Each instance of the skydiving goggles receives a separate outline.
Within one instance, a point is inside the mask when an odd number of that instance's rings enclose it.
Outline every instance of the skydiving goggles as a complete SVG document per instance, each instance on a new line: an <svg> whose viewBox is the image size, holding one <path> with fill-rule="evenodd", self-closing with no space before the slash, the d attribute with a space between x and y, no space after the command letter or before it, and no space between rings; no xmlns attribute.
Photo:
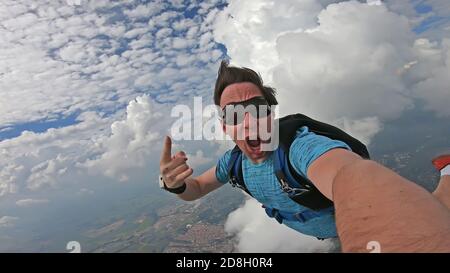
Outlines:
<svg viewBox="0 0 450 273"><path fill-rule="evenodd" d="M271 109L268 103L264 97L255 97L248 100L240 102L232 103L227 104L222 110L222 118L223 122L227 125L236 125L241 124L245 117L245 114L248 113L253 117L258 119L266 117L271 114Z"/></svg>

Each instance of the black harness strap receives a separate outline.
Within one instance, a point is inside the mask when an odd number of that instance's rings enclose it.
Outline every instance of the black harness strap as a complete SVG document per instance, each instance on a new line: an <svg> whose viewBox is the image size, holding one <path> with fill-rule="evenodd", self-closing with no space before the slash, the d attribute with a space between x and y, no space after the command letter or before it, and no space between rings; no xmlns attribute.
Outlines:
<svg viewBox="0 0 450 273"><path fill-rule="evenodd" d="M232 149L231 155L228 166L228 174L229 182L233 187L237 187L243 190L249 194L251 196L252 196L250 192L247 188L245 184L245 182L243 178L242 163L242 153L237 145Z"/></svg>

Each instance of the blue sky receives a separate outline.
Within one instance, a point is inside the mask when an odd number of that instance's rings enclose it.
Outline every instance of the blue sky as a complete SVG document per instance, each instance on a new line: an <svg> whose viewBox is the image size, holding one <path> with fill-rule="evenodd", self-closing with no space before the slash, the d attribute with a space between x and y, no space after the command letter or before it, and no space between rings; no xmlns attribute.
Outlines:
<svg viewBox="0 0 450 273"><path fill-rule="evenodd" d="M448 23L450 21L450 17L448 16L440 16L432 15L424 20L417 26L414 29L415 32L419 34L426 31L431 28L437 28L441 25ZM415 10L420 14L424 14L431 13L434 11L432 6L426 1L413 1L414 4L415 2Z"/></svg>

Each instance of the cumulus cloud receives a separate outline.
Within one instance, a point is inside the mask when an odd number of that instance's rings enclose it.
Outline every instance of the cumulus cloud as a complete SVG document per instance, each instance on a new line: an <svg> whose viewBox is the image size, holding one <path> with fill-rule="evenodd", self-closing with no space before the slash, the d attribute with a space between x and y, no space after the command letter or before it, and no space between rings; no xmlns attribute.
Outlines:
<svg viewBox="0 0 450 273"><path fill-rule="evenodd" d="M188 163L190 167L194 169L203 165L213 163L213 158L205 156L203 150L197 150L195 154L187 154L189 161Z"/></svg>
<svg viewBox="0 0 450 273"><path fill-rule="evenodd" d="M260 72L267 83L273 85L279 91L280 111L282 115L295 112L301 112L346 128L351 124L370 129L366 136L362 136L366 142L381 128L383 122L397 118L405 110L414 107L416 98L424 99L427 103L427 108L439 115L448 115L448 110L443 108L450 103L448 93L448 80L441 76L448 72L446 39L439 43L420 38L412 30L413 25L410 19L404 15L388 9L394 4L385 5L380 2L369 4L353 1L325 5L319 1L306 1L292 6L287 12L285 6L289 1L278 3L276 7L269 1L254 1L244 7L237 1L231 1L230 5L218 16L214 33L215 39L226 45L233 63L250 67ZM415 66L398 74L398 70L419 59ZM284 19L292 23L280 23L280 14L285 14Z"/></svg>
<svg viewBox="0 0 450 273"><path fill-rule="evenodd" d="M0 196L4 195L8 193L16 193L18 190L18 186L25 170L24 166L20 164L10 163L5 163L3 166L2 170L0 172Z"/></svg>
<svg viewBox="0 0 450 273"><path fill-rule="evenodd" d="M85 188L81 188L77 193L77 195L81 196L92 195L96 192L95 191Z"/></svg>
<svg viewBox="0 0 450 273"><path fill-rule="evenodd" d="M162 119L162 114L154 111L152 108L149 96L141 96L130 102L127 108L126 114L126 119L112 123L111 128L111 135L106 138L99 139L94 145L104 152L96 159L89 160L79 165L92 170L99 170L103 172L108 176L117 177L119 172L132 167L144 167L150 154L155 152L152 148L156 142L162 138L159 132L152 131L152 127L158 119ZM128 180L127 175L123 174L119 176L122 181Z"/></svg>
<svg viewBox="0 0 450 273"><path fill-rule="evenodd" d="M162 115L156 108L152 108L150 97L145 95L138 97L129 103L124 117L101 117L92 112L82 114L79 119L80 122L74 125L56 129L51 129L44 133L24 132L21 136L0 142L0 150L3 156L0 160L4 167L0 172L0 195L5 195L9 193L16 193L20 190L36 191L47 187L58 188L61 183L72 183L77 180L91 179L98 175L104 175L119 181L126 181L132 169L141 168L154 162L159 158L155 148L160 147L161 137L159 131L169 126L169 121L159 121ZM204 160L201 152L196 154L199 160Z"/></svg>
<svg viewBox="0 0 450 273"><path fill-rule="evenodd" d="M19 219L18 217L7 216L4 216L0 217L0 228L9 228L14 227Z"/></svg>
<svg viewBox="0 0 450 273"><path fill-rule="evenodd" d="M83 162L103 152L95 146L95 140L102 137L100 136L108 131L108 126L111 122L109 118L102 118L95 113L91 112L86 112L79 116L77 124L61 128L53 128L43 133L36 133L28 131L23 132L19 137L6 140L0 142L0 152L2 156L0 159L0 165L4 166L0 173L0 195L12 194L27 190L33 191L47 187L54 187L63 181L70 181L69 177L76 175L78 171L76 164L78 162Z"/></svg>
<svg viewBox="0 0 450 273"><path fill-rule="evenodd" d="M16 205L20 207L33 207L37 205L40 205L49 203L49 200L47 199L23 199L16 201Z"/></svg>
<svg viewBox="0 0 450 273"><path fill-rule="evenodd" d="M190 100L192 95L211 97L211 89L218 60L223 54L211 37L212 26L209 19L216 13L218 1L213 1L206 6L197 2L171 1L153 1L144 4L139 1L82 1L82 5L67 5L65 1L5 1L0 2L0 56L3 64L0 68L0 132L11 132L22 124L46 122L71 116L75 117L73 123L41 132L22 130L19 136L0 141L0 196L24 192L28 193L46 188L61 188L63 184L97 180L96 175L106 176L115 180L129 181L137 169L149 166L156 169L159 156L160 139L170 125L170 119L165 119L170 103ZM210 161L200 149L188 150L192 155L192 164L199 166ZM180 9L202 9L202 14L193 12L188 19Z"/></svg>
<svg viewBox="0 0 450 273"><path fill-rule="evenodd" d="M412 87L414 96L425 101L425 109L436 112L437 115L441 117L450 117L450 80L448 76L450 73L450 34L447 38L443 39L441 43L434 42L424 39L417 40L414 48L417 54L416 64L411 69L411 78L415 83Z"/></svg>
<svg viewBox="0 0 450 273"><path fill-rule="evenodd" d="M163 10L167 4L162 1L152 1L151 3L143 4L141 4L137 6L132 9L128 9L123 12L128 16L128 17L133 19L146 18L149 16L152 16L157 14Z"/></svg>
<svg viewBox="0 0 450 273"><path fill-rule="evenodd" d="M136 178L136 170L149 168L153 171L157 171L163 136L168 133L173 121L164 117L170 115L164 108L156 103L147 95L137 97L129 103L123 116L102 117L93 112L81 114L78 124L56 129L51 129L43 133L25 132L18 137L0 142L0 151L2 155L0 162L4 168L0 170L0 196L8 194L15 194L19 192L31 192L48 188L61 188L68 183L77 183L76 181L89 181L99 176L104 176L117 181L125 182ZM177 142L173 149L182 149L187 152L190 166L196 169L212 163L214 158L206 156L200 143L194 146L181 142ZM92 190L82 189L77 193L82 195L93 194ZM140 177L141 180L149 177Z"/></svg>
<svg viewBox="0 0 450 273"><path fill-rule="evenodd" d="M256 253L266 252L270 253L275 252L328 252L336 247L332 241L328 240L320 241L314 237L303 235L298 232L280 224L267 216L264 210L258 202L253 199L248 199L244 205L230 214L228 217L225 227L226 232L235 235L238 240L236 247L239 252L258 252Z"/></svg>
<svg viewBox="0 0 450 273"><path fill-rule="evenodd" d="M449 116L450 94L449 69L449 34L444 27L431 29L435 33L414 31L415 28L423 28L424 21L437 15L449 18L448 1L425 1L421 3L432 7L431 11L421 13L416 10L417 2L407 1L250 1L244 3L240 1L230 1L228 6L218 14L214 24L214 39L225 45L232 64L251 68L259 72L266 83L277 89L281 116L292 113L299 112L338 126L368 144L374 135L382 130L384 122L398 118L405 110L417 107L418 98L424 102L426 109L432 111L438 116ZM289 245L295 233L278 233L276 239L269 233L282 227L264 222L264 217L252 216L258 205L250 200L245 207L230 215L227 225L239 238L239 249L246 251L258 250L276 251L280 249L278 241L286 239L285 245ZM300 243L295 243L290 249L301 252ZM253 243L258 248L252 248Z"/></svg>
<svg viewBox="0 0 450 273"><path fill-rule="evenodd" d="M366 145L369 145L373 136L377 133L382 130L382 125L378 117L369 117L361 119L355 120L350 120L344 117L336 120L334 124L343 129L343 130L356 138Z"/></svg>
<svg viewBox="0 0 450 273"><path fill-rule="evenodd" d="M12 126L17 123L44 120L56 114L65 116L82 111L90 110L110 112L125 106L135 95L135 91L149 93L156 98L164 93L162 87L170 89L170 85L181 81L188 82L190 89L205 82L206 86L211 85L214 65L222 54L205 54L205 50L214 50L214 42L211 48L205 49L205 37L210 37L211 27L202 21L200 14L188 19L178 9L186 8L182 2L153 1L146 4L135 1L110 2L106 1L84 1L82 6L71 6L59 1L23 1L19 3L10 0L0 2L0 10L5 11L0 14L0 45L2 62L0 88L2 95L0 99L1 109L0 122L3 126ZM176 57L179 53L193 56L195 70L177 65ZM141 79L145 75L157 75L164 71L164 66L177 72L163 77L153 77L151 81ZM211 8L206 15L215 12L216 8ZM206 93L208 90L201 88L198 92ZM187 81L194 76L198 81ZM191 27L197 27L197 31L193 32Z"/></svg>

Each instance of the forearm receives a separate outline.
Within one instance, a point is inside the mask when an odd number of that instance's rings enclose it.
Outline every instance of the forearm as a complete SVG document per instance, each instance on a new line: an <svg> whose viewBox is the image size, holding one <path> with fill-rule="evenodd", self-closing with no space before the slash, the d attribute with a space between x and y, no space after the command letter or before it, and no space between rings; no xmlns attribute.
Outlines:
<svg viewBox="0 0 450 273"><path fill-rule="evenodd" d="M192 201L197 199L203 196L204 194L200 185L196 179L194 178L189 177L184 181L186 184L186 188L184 192L176 195L181 199L185 201Z"/></svg>
<svg viewBox="0 0 450 273"><path fill-rule="evenodd" d="M446 176L442 176L436 189L433 193L433 197L434 196L443 204L450 210L450 175L444 175Z"/></svg>
<svg viewBox="0 0 450 273"><path fill-rule="evenodd" d="M390 170L372 161L366 160L359 160L342 168L335 177L333 183L333 195L336 211L336 223L338 232L344 252L367 252L367 242L376 241L380 243L382 252L450 252L450 215L448 210L435 198L427 191Z"/></svg>

